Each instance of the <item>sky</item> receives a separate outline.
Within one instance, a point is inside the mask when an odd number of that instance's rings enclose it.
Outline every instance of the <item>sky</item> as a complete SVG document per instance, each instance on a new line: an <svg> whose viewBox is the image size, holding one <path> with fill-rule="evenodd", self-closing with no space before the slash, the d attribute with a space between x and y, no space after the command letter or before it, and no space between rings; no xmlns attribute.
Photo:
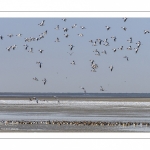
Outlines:
<svg viewBox="0 0 150 150"><path fill-rule="evenodd" d="M116 17L108 18L109 17L102 18L74 18L68 17L66 21L64 21L60 18L0 18L0 26L1 30L0 33L3 37L3 40L0 40L0 58L1 64L0 85L0 92L70 92L74 93L83 91L80 87L84 87L87 93L102 93L100 90L101 85L105 90L103 93L149 93L150 86L149 82L150 78L150 33L144 34L144 30L150 30L150 18L133 18L129 17L126 22L123 21L123 17L114 18ZM25 38L33 37L37 37L46 30L48 31L44 38L38 41L25 42ZM101 45L97 42L95 47L88 41L99 39L105 40L107 38L110 46L105 46L103 41ZM88 60L93 60L98 66L95 73L91 71L91 62ZM138 52L135 54L135 49L138 41L141 41L141 45ZM15 44L17 45L16 49L8 51L6 48ZM93 51L97 49L100 53L100 56L96 55ZM42 67L40 68L38 64L35 63L38 61L42 62ZM37 25L42 22L45 19L44 26ZM74 46L72 50L70 50L69 44L73 44ZM126 41L132 36L132 43ZM62 28L68 28L69 30L65 33ZM43 79L45 78L48 80L44 86ZM27 50L25 50L24 43L29 46ZM112 36L116 36L116 42L113 41ZM107 55L102 53L103 49L107 51ZM60 42L54 42L58 36ZM27 52L33 47L33 53ZM44 49L43 53L38 52L39 49ZM112 71L108 67L112 65L114 67ZM120 27L127 27L126 32ZM128 62L124 57L124 56L128 56L129 60ZM74 59L76 65L70 64ZM110 30L107 31L106 26L110 26ZM39 81L32 80L36 76ZM77 23L77 27L73 28L71 27ZM54 29L59 24L59 30ZM15 36L21 32L21 37ZM82 37L78 36L81 32L84 36ZM117 49L121 46L123 46L123 50ZM80 29L82 25L87 29ZM13 34L11 38L6 35ZM69 34L67 39L64 34ZM132 50L126 49L131 46ZM71 56L68 53L74 52ZM112 51L116 48L116 52Z"/></svg>

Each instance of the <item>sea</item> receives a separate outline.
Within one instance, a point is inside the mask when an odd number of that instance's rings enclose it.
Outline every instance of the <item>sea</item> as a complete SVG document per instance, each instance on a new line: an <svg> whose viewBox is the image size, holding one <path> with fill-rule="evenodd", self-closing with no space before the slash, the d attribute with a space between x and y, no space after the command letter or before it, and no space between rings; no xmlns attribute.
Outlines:
<svg viewBox="0 0 150 150"><path fill-rule="evenodd" d="M15 97L19 98L36 96L37 97L51 97L55 96L60 97L75 97L73 98L83 97L92 98L90 97L101 98L150 98L150 93L26 93L18 92L20 93L14 92L0 92L0 97Z"/></svg>
<svg viewBox="0 0 150 150"><path fill-rule="evenodd" d="M55 120L60 121L91 121L114 122L137 122L141 125L124 127L122 126L90 126L92 127L84 126L69 126L71 125L62 126L54 125L56 126L48 125L50 126L45 125L35 126L24 126L26 125L11 127L9 126L5 127L0 123L0 131L8 131L13 129L13 132L18 131L29 131L37 132L41 131L52 132L150 132L150 125L148 126L142 125L142 123L150 123L150 101L147 99L145 102L144 98L150 98L150 93L0 93L0 121L12 120L17 121L15 120L34 121L45 121L49 120L51 121ZM29 98L36 97L38 98L38 104L36 100L29 101ZM42 100L45 98L54 98L50 100ZM126 102L126 98L130 98ZM134 98L134 101L131 99Z"/></svg>

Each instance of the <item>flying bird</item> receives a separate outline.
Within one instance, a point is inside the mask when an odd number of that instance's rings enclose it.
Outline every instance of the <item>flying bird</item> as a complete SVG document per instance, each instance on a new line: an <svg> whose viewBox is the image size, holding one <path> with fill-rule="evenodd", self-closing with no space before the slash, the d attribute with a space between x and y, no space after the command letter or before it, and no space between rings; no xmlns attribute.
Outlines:
<svg viewBox="0 0 150 150"><path fill-rule="evenodd" d="M54 42L60 42L58 36Z"/></svg>
<svg viewBox="0 0 150 150"><path fill-rule="evenodd" d="M80 26L81 29L87 29L83 26Z"/></svg>
<svg viewBox="0 0 150 150"><path fill-rule="evenodd" d="M110 37L115 41L116 41L116 37L114 36Z"/></svg>
<svg viewBox="0 0 150 150"><path fill-rule="evenodd" d="M127 56L122 57L127 59L127 62L129 60Z"/></svg>
<svg viewBox="0 0 150 150"><path fill-rule="evenodd" d="M59 25L57 25L56 28L53 29L59 30Z"/></svg>
<svg viewBox="0 0 150 150"><path fill-rule="evenodd" d="M150 33L150 31L146 30L144 30L144 34L149 33Z"/></svg>
<svg viewBox="0 0 150 150"><path fill-rule="evenodd" d="M120 27L125 31L128 29L125 27Z"/></svg>
<svg viewBox="0 0 150 150"><path fill-rule="evenodd" d="M3 40L3 36L1 35L0 34L0 39Z"/></svg>
<svg viewBox="0 0 150 150"><path fill-rule="evenodd" d="M74 46L72 44L68 45L70 46L70 50L72 50Z"/></svg>
<svg viewBox="0 0 150 150"><path fill-rule="evenodd" d="M116 52L117 49L111 49L115 52Z"/></svg>
<svg viewBox="0 0 150 150"><path fill-rule="evenodd" d="M35 77L32 79L37 81L39 80Z"/></svg>
<svg viewBox="0 0 150 150"><path fill-rule="evenodd" d="M69 64L75 65L75 61L74 60Z"/></svg>
<svg viewBox="0 0 150 150"><path fill-rule="evenodd" d="M61 20L65 21L68 19L64 18Z"/></svg>
<svg viewBox="0 0 150 150"><path fill-rule="evenodd" d="M14 44L12 47L12 48L14 51L17 45Z"/></svg>
<svg viewBox="0 0 150 150"><path fill-rule="evenodd" d="M46 20L42 20L42 22L37 25L42 26L43 26L45 21Z"/></svg>
<svg viewBox="0 0 150 150"><path fill-rule="evenodd" d="M71 27L73 28L77 27L77 24L75 24Z"/></svg>
<svg viewBox="0 0 150 150"><path fill-rule="evenodd" d="M6 35L11 38L13 35L14 34L8 34L10 35Z"/></svg>
<svg viewBox="0 0 150 150"><path fill-rule="evenodd" d="M125 16L123 19L125 23L127 19L127 18Z"/></svg>
<svg viewBox="0 0 150 150"><path fill-rule="evenodd" d="M44 82L44 86L45 85L47 81L45 77L42 81Z"/></svg>
<svg viewBox="0 0 150 150"><path fill-rule="evenodd" d="M111 71L113 70L113 66L112 65L110 66L109 67Z"/></svg>
<svg viewBox="0 0 150 150"><path fill-rule="evenodd" d="M135 49L135 53L139 52L138 51L138 48L133 48Z"/></svg>
<svg viewBox="0 0 150 150"><path fill-rule="evenodd" d="M34 53L33 52L33 48L31 48L28 52Z"/></svg>
<svg viewBox="0 0 150 150"><path fill-rule="evenodd" d="M126 49L131 50L132 50L132 47L130 46Z"/></svg>
<svg viewBox="0 0 150 150"><path fill-rule="evenodd" d="M35 63L40 65L39 66L41 69L41 64L43 64L39 61Z"/></svg>
<svg viewBox="0 0 150 150"><path fill-rule="evenodd" d="M103 87L101 85L100 87L100 91L105 91Z"/></svg>
<svg viewBox="0 0 150 150"><path fill-rule="evenodd" d="M72 51L72 53L67 52L70 56L74 53Z"/></svg>
<svg viewBox="0 0 150 150"><path fill-rule="evenodd" d="M102 41L103 43L104 41L100 39L96 39L96 42L97 40L100 45L101 45Z"/></svg>
<svg viewBox="0 0 150 150"><path fill-rule="evenodd" d="M85 94L86 92L85 88L80 86L80 87L84 92Z"/></svg>
<svg viewBox="0 0 150 150"><path fill-rule="evenodd" d="M78 33L78 36L83 37L84 35L80 33L79 35Z"/></svg>
<svg viewBox="0 0 150 150"><path fill-rule="evenodd" d="M94 55L99 55L100 57L100 53L97 49L92 52L96 52L96 54Z"/></svg>
<svg viewBox="0 0 150 150"><path fill-rule="evenodd" d="M40 53L42 53L44 50L41 49L37 51L41 52Z"/></svg>
<svg viewBox="0 0 150 150"><path fill-rule="evenodd" d="M129 40L126 40L130 42L128 43L132 43L132 37L130 37Z"/></svg>
<svg viewBox="0 0 150 150"><path fill-rule="evenodd" d="M68 34L64 34L67 39L69 35Z"/></svg>
<svg viewBox="0 0 150 150"><path fill-rule="evenodd" d="M105 26L107 30L107 31L111 28L109 26Z"/></svg>
<svg viewBox="0 0 150 150"><path fill-rule="evenodd" d="M122 45L119 49L118 47L119 50L123 50L123 46Z"/></svg>
<svg viewBox="0 0 150 150"><path fill-rule="evenodd" d="M15 36L21 37L23 35L19 33L20 34L18 34Z"/></svg>
<svg viewBox="0 0 150 150"><path fill-rule="evenodd" d="M101 53L107 54L106 50L103 50Z"/></svg>
<svg viewBox="0 0 150 150"><path fill-rule="evenodd" d="M63 28L64 32L67 32L68 30L68 28Z"/></svg>

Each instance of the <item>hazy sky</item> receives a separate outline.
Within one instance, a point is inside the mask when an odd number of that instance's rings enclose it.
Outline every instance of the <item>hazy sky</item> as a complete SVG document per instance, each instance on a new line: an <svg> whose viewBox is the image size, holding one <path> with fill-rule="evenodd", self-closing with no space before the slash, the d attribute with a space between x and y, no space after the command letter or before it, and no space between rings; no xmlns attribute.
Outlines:
<svg viewBox="0 0 150 150"><path fill-rule="evenodd" d="M95 93L100 92L100 85L109 93L112 92L116 93L119 92L127 93L125 92L133 92L150 93L150 41L150 33L144 34L144 30L150 30L150 18L128 18L126 22L123 21L123 18L67 18L66 23L60 18L1 18L0 21L1 22L0 26L1 30L0 33L4 38L0 42L0 58L1 64L0 85L0 92L83 92L80 86L84 87L87 92L93 92ZM41 40L37 41L25 42L25 38L33 37L37 37L46 30L49 32ZM94 46L88 41L99 39L105 40L108 37L109 46L104 46L104 41L101 46L97 41L96 46ZM95 72L91 72L91 66L90 59L94 60L98 67ZM136 42L141 41L142 45L140 46L139 51L135 54ZM9 52L6 48L15 44L17 45L16 49ZM100 52L100 56L96 55L93 51L97 49ZM133 44L126 41L132 36ZM75 46L72 51L70 49L69 44L73 44ZM44 86L42 79L47 78L47 82ZM42 22L42 20L45 20L44 26L37 25ZM42 69L36 62L38 61L42 62ZM111 72L109 67L112 64L114 68L112 72ZM68 32L64 32L62 28L69 28ZM29 45L28 50L25 50L24 44ZM103 50L107 50L107 55L101 53ZM125 26L128 30L124 31L121 27ZM112 36L116 36L116 42L113 41ZM110 26L111 28L107 31L105 26ZM60 42L54 42L58 36ZM33 47L33 53L27 52ZM39 49L44 49L43 53L38 52ZM128 62L124 57L125 56L130 57ZM63 35L67 33L70 36L67 38ZM14 36L10 38L6 35L13 34ZM133 50L126 50L130 45ZM67 52L74 52L71 57ZM85 26L87 29L81 29L80 26ZM76 65L69 64L74 60ZM36 76L39 81L32 80ZM73 24L77 24L77 27L72 28ZM54 29L59 24L59 30ZM15 36L21 32L21 37ZM84 36L82 37L78 36L81 32ZM117 49L121 46L123 46L123 50ZM116 52L112 51L116 48Z"/></svg>

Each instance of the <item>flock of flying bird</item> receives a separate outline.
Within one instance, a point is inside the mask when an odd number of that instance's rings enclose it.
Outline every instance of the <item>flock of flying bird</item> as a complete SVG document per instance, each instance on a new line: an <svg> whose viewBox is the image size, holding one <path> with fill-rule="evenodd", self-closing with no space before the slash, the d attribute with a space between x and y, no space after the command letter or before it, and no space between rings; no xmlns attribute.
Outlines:
<svg viewBox="0 0 150 150"><path fill-rule="evenodd" d="M45 31L38 36L40 37L26 37L25 39L25 43L29 42L42 40L48 33L47 29L46 31ZM109 46L109 43L107 37L105 40L99 39L93 40L89 40L89 42L93 45L91 46L96 46L97 44L102 45ZM96 64L94 60L89 60L91 64L91 72L96 72L97 68L98 68L98 64ZM69 46L70 52L66 52L71 56L74 52L73 51L73 48L76 47L72 44L67 45ZM64 32L64 36L67 38L69 37L68 30L70 29L66 28L62 28ZM137 47L135 48L135 53L137 53L139 49L140 45L141 47L141 42L139 41L137 42L136 43ZM33 53L33 48L28 49L29 46L26 44L24 44L25 50L28 50L28 52ZM17 45L13 44L15 45L10 46L6 48L9 52L11 49L14 50L16 49ZM115 52L118 50L123 50L123 48L125 47L121 46L118 48L111 49ZM95 54L95 55L100 56L100 52L97 49L93 51ZM45 20L41 20L43 21L39 23L38 26L44 26L45 22ZM112 36L111 38L115 43L117 39L117 37L116 36ZM42 67L42 63L41 61L37 61L36 64L38 64L40 68ZM111 30L111 27L109 26L105 26L107 31ZM76 65L76 63L74 59L72 62L69 63L72 65ZM130 37L127 41L130 43L132 43L132 37ZM43 81L44 85L46 84L47 80L45 77L42 81ZM58 30L60 29L60 26L58 25L53 29ZM106 91L101 85L100 87L100 91ZM77 27L77 24L75 24L71 26L72 29ZM112 65L110 66L109 67L110 71L113 71L113 65ZM146 30L144 30L144 34L150 33L150 31ZM60 42L60 38L59 40L58 36L54 42ZM106 49L101 52L102 53L106 55L107 55ZM86 94L86 91L84 87L80 86L80 87ZM86 27L82 26L79 27L83 30L86 30ZM80 33L76 35L82 37L85 36L81 33ZM128 55L123 57L124 58L128 61L129 61ZM126 27L125 27L121 27L126 33L127 29ZM127 50L131 50L133 49L130 45L128 48L127 46ZM42 53L45 51L41 49L37 50L41 53ZM23 35L20 33L15 36L20 37ZM9 34L8 37L11 38L13 37L13 34ZM38 81L39 81L37 77L34 77L33 80ZM125 23L127 20L126 16L123 20ZM68 20L65 18L61 20L65 22ZM3 36L1 35L0 34L0 39L3 40Z"/></svg>

